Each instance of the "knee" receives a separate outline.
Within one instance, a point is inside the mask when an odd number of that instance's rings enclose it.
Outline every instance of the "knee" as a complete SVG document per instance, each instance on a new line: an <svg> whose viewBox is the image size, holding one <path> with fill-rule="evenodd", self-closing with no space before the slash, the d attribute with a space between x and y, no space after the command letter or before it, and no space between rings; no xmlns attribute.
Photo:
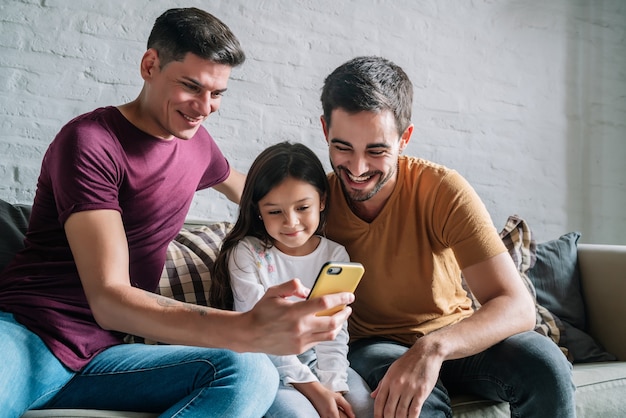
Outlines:
<svg viewBox="0 0 626 418"><path fill-rule="evenodd" d="M233 373L230 375L234 377L231 387L233 390L233 396L239 396L243 399L254 402L258 406L269 407L274 400L279 384L279 375L275 366L265 354L249 353L239 354L233 353Z"/></svg>
<svg viewBox="0 0 626 418"><path fill-rule="evenodd" d="M352 368L362 376L373 391L386 373L391 364L404 354L408 348L396 342L377 338L363 339L351 344L348 359Z"/></svg>
<svg viewBox="0 0 626 418"><path fill-rule="evenodd" d="M557 345L549 339L532 331L520 335L520 344L517 345L516 351L512 358L517 358L515 362L518 366L517 374L527 383L532 382L533 391L537 394L543 393L552 397L556 392L562 395L574 392L574 385L572 379L572 367L564 354Z"/></svg>
<svg viewBox="0 0 626 418"><path fill-rule="evenodd" d="M240 381L238 386L239 390L238 393L257 410L267 410L273 403L278 390L280 378L277 370L275 366L265 354L246 353L241 355L240 361L244 363L240 368L247 371Z"/></svg>
<svg viewBox="0 0 626 418"><path fill-rule="evenodd" d="M279 377L277 369L265 354L249 353L240 354L229 351L230 356L229 361L230 366L226 369L226 373L234 380L230 383L235 386L250 390L266 393L271 392L272 399L274 397L278 387L279 381Z"/></svg>
<svg viewBox="0 0 626 418"><path fill-rule="evenodd" d="M191 357L179 364L179 368L189 377L190 384L195 388L220 388L227 389L232 397L245 397L252 394L264 397L265 394L273 399L278 387L279 377L276 368L265 354L253 353L238 353L228 350L211 350L209 357L204 350L198 354L193 351Z"/></svg>

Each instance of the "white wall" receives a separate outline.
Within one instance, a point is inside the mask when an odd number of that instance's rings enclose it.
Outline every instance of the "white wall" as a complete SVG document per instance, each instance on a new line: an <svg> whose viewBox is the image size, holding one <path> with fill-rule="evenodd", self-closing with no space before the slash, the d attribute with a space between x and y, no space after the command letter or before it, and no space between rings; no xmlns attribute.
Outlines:
<svg viewBox="0 0 626 418"><path fill-rule="evenodd" d="M405 69L415 84L414 120L416 130L408 152L455 168L473 184L490 211L497 227L501 229L509 214L517 213L528 221L538 241L550 240L573 229L583 232L583 242L626 243L626 3L621 0L460 0L456 1L372 0L187 1L64 0L0 0L0 198L13 202L31 203L42 155L59 128L72 117L101 105L118 104L135 98L141 87L138 66L153 21L165 8L195 5L215 14L234 30L249 55L244 66L235 70L220 111L205 123L235 167L246 172L256 154L268 145L282 140L301 141L315 150L328 168L326 147L319 125L319 96L323 78L338 65L357 55L376 54L392 59ZM190 216L194 218L233 219L238 209L210 190L197 195Z"/></svg>

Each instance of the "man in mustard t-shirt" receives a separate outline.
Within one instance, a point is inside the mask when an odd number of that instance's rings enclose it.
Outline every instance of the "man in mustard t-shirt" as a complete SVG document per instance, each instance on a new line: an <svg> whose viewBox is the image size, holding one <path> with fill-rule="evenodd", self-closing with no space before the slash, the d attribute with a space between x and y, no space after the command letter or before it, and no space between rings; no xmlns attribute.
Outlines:
<svg viewBox="0 0 626 418"><path fill-rule="evenodd" d="M559 349L551 340L533 331L535 320L534 304L501 240L485 207L469 183L455 171L425 160L401 155L415 128L411 123L412 85L404 71L392 62L380 57L358 57L340 66L326 78L321 97L324 112L321 120L334 172L329 177L331 187L327 229L328 238L345 245L352 260L365 264L366 273L357 290L349 329L352 340L349 357L352 367L366 379L375 397L375 416L383 417L451 416L449 394L471 393L493 400L510 402L512 415L527 417L573 417L575 413L571 366ZM461 273L482 306L475 313L461 282Z"/></svg>

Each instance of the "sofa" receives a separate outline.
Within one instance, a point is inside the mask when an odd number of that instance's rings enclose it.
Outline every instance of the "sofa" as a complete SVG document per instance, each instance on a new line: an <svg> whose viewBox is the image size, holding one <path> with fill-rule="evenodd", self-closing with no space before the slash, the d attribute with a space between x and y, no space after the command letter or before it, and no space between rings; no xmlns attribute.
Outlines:
<svg viewBox="0 0 626 418"><path fill-rule="evenodd" d="M626 417L626 288L626 245L578 244L579 233L570 233L546 243L535 243L528 226L520 217L512 216L501 234L529 289L536 301L537 311L537 331L554 340L573 364L573 379L576 386L576 408L578 417ZM207 222L188 222L179 235L170 245L158 292L164 295L192 303L207 304L210 281L210 268L219 248L220 242L231 226L228 222ZM0 201L0 270L21 245L29 215L29 207L25 205L13 205ZM494 402L465 395L452 397L454 417L473 418L510 417L508 403ZM59 410L28 410L21 418L52 417L152 418L159 415L153 413L88 410ZM555 270L570 276L565 287L556 277ZM156 343L133 336L128 336L127 343ZM532 275L542 277L553 276L547 285ZM572 305L576 305L575 313L568 312ZM555 266L557 262L568 266Z"/></svg>

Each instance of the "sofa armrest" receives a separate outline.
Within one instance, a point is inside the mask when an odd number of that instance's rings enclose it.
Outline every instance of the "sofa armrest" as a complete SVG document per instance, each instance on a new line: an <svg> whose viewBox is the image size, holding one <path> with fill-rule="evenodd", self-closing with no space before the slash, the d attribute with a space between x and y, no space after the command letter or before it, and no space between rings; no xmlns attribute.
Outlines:
<svg viewBox="0 0 626 418"><path fill-rule="evenodd" d="M578 259L581 276L582 289L585 301L588 323L588 333L608 351L616 356L622 361L626 361L626 245L578 244Z"/></svg>

